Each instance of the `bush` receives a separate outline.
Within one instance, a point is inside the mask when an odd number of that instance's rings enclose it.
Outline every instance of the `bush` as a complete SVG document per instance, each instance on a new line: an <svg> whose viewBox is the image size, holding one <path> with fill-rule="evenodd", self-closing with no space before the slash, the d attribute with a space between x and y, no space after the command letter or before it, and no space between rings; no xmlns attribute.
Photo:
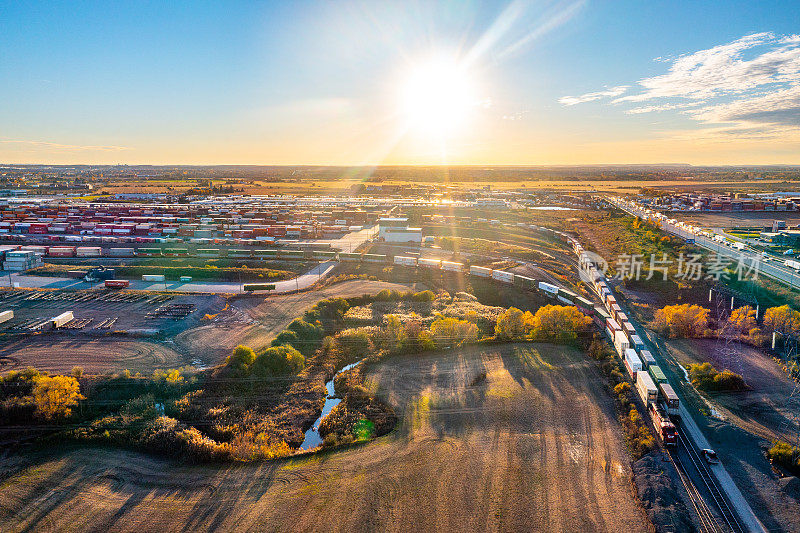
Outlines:
<svg viewBox="0 0 800 533"><path fill-rule="evenodd" d="M239 345L233 350L232 355L226 359L226 365L233 370L246 371L252 365L256 358L255 352L249 347L243 345Z"/></svg>
<svg viewBox="0 0 800 533"><path fill-rule="evenodd" d="M305 355L311 354L319 344L324 336L324 330L319 326L298 318L294 320L287 326L287 330L295 333L297 337L295 348L299 349Z"/></svg>
<svg viewBox="0 0 800 533"><path fill-rule="evenodd" d="M710 310L696 305L684 304L667 306L656 311L654 320L652 326L661 333L674 337L692 338L701 337L707 334Z"/></svg>
<svg viewBox="0 0 800 533"><path fill-rule="evenodd" d="M430 302L435 299L435 295L431 290L426 290L413 294L412 300L419 302Z"/></svg>
<svg viewBox="0 0 800 533"><path fill-rule="evenodd" d="M727 370L720 372L715 369L709 362L699 364L689 364L689 374L692 384L699 389L709 391L741 391L747 388L742 376Z"/></svg>
<svg viewBox="0 0 800 533"><path fill-rule="evenodd" d="M785 468L795 475L800 475L800 448L793 446L788 443L781 441L774 441L772 446L767 452L767 457L773 462Z"/></svg>
<svg viewBox="0 0 800 533"><path fill-rule="evenodd" d="M279 333L271 343L272 346L278 346L286 344L290 345L296 348L300 347L299 338L296 332L289 330L284 330Z"/></svg>
<svg viewBox="0 0 800 533"><path fill-rule="evenodd" d="M467 342L474 342L478 337L478 328L475 324L471 322L450 317L444 317L440 316L430 325L430 333L433 340L437 346L460 346Z"/></svg>
<svg viewBox="0 0 800 533"><path fill-rule="evenodd" d="M284 345L269 348L258 354L251 368L254 373L263 376L279 376L298 373L305 367L305 359L303 355L291 346Z"/></svg>

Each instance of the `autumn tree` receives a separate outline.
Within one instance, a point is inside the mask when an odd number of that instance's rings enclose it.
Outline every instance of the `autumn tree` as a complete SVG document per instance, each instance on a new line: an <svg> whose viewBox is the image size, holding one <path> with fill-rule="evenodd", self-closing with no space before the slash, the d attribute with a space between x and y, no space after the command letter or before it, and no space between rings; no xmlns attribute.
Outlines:
<svg viewBox="0 0 800 533"><path fill-rule="evenodd" d="M746 305L733 310L730 315L728 321L729 325L738 332L748 334L751 330L757 326L756 321L756 311L751 307Z"/></svg>
<svg viewBox="0 0 800 533"><path fill-rule="evenodd" d="M668 334L673 337L701 337L706 333L709 323L709 309L696 305L686 304L666 306L656 312L653 324L654 328Z"/></svg>
<svg viewBox="0 0 800 533"><path fill-rule="evenodd" d="M478 336L478 327L472 322L451 317L446 317L440 316L430 325L430 332L435 343L440 346L460 346L465 343L477 340Z"/></svg>
<svg viewBox="0 0 800 533"><path fill-rule="evenodd" d="M800 312L793 310L787 305L776 307L767 308L764 314L763 323L766 330L771 331L775 331L786 334L795 335L800 334Z"/></svg>
<svg viewBox="0 0 800 533"><path fill-rule="evenodd" d="M72 413L72 407L78 404L79 400L86 399L80 393L79 383L74 377L64 376L52 376L40 375L35 379L33 390L33 396L36 407L36 413L44 419L52 419L69 417Z"/></svg>
<svg viewBox="0 0 800 533"><path fill-rule="evenodd" d="M530 312L523 312L515 307L511 307L499 316L495 328L495 334L499 339L510 340L526 338L533 326L533 318Z"/></svg>
<svg viewBox="0 0 800 533"><path fill-rule="evenodd" d="M547 305L538 309L532 318L532 337L538 340L569 340L577 338L578 334L586 331L591 319L573 306Z"/></svg>

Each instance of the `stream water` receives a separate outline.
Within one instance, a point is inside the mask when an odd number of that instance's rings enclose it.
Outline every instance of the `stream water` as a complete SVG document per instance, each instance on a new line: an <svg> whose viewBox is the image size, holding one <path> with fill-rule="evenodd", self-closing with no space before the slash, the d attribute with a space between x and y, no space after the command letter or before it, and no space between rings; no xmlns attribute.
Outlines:
<svg viewBox="0 0 800 533"><path fill-rule="evenodd" d="M326 383L327 397L320 416L314 423L309 430L306 431L304 440L299 449L306 450L319 446L322 442L319 432L319 426L321 421L330 413L333 408L341 402L341 399L334 397L335 392L334 387L334 381L336 376L358 365L361 361L347 365L335 374L333 378Z"/></svg>

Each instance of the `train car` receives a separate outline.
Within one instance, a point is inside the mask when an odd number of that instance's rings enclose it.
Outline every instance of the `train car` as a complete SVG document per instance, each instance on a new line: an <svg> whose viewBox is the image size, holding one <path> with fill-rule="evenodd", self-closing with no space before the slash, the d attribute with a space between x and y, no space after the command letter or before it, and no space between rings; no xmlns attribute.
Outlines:
<svg viewBox="0 0 800 533"><path fill-rule="evenodd" d="M336 252L332 251L325 251L317 250L312 252L312 259L319 261L331 261L336 260Z"/></svg>
<svg viewBox="0 0 800 533"><path fill-rule="evenodd" d="M648 410L660 437L665 446L677 446L677 430L675 426L671 421L668 414L661 406L656 403L652 403L648 406Z"/></svg>
<svg viewBox="0 0 800 533"><path fill-rule="evenodd" d="M500 270L492 270L492 279L504 283L513 284L514 278L514 273L506 271Z"/></svg>
<svg viewBox="0 0 800 533"><path fill-rule="evenodd" d="M441 266L442 270L453 272L464 272L465 266L463 263L446 261L442 261Z"/></svg>
<svg viewBox="0 0 800 533"><path fill-rule="evenodd" d="M640 336L636 334L632 334L630 337L630 342L632 347L639 352L645 349L645 345Z"/></svg>
<svg viewBox="0 0 800 533"><path fill-rule="evenodd" d="M162 256L162 248L141 247L137 249L136 254L139 256L145 257Z"/></svg>
<svg viewBox="0 0 800 533"><path fill-rule="evenodd" d="M129 280L108 279L110 280L105 280L104 284L105 288L113 288L115 289L128 288L130 284Z"/></svg>
<svg viewBox="0 0 800 533"><path fill-rule="evenodd" d="M679 403L679 398L670 384L665 382L666 383L659 383L658 385L660 393L660 400L664 405L668 414L672 416L679 416L680 412L679 411L680 404Z"/></svg>
<svg viewBox="0 0 800 533"><path fill-rule="evenodd" d="M108 248L106 254L109 257L135 257L135 252L134 248Z"/></svg>
<svg viewBox="0 0 800 533"><path fill-rule="evenodd" d="M647 369L648 373L652 379L656 384L664 383L668 383L668 379L662 369L656 364L651 364Z"/></svg>
<svg viewBox="0 0 800 533"><path fill-rule="evenodd" d="M555 298L558 294L560 290L558 286L548 283L540 281L537 286L540 291L551 298Z"/></svg>
<svg viewBox="0 0 800 533"><path fill-rule="evenodd" d="M575 305L578 295L572 292L565 289L559 289L557 297L561 302L570 305Z"/></svg>
<svg viewBox="0 0 800 533"><path fill-rule="evenodd" d="M211 258L220 257L220 249L197 249L196 254L197 257L207 257Z"/></svg>
<svg viewBox="0 0 800 533"><path fill-rule="evenodd" d="M636 334L636 331L633 325L628 321L621 321L622 327L629 339Z"/></svg>
<svg viewBox="0 0 800 533"><path fill-rule="evenodd" d="M649 406L651 403L655 404L658 400L658 390L656 385L653 381L649 374L643 371L638 371L636 375L636 385L637 391L645 406Z"/></svg>
<svg viewBox="0 0 800 533"><path fill-rule="evenodd" d="M277 252L277 257L282 259L286 259L301 260L305 258L305 250L289 249L278 249Z"/></svg>
<svg viewBox="0 0 800 533"><path fill-rule="evenodd" d="M469 274L485 278L492 278L492 269L484 267L476 266L470 266Z"/></svg>
<svg viewBox="0 0 800 533"><path fill-rule="evenodd" d="M228 251L228 257L233 258L250 258L252 253L250 250L240 249L233 249Z"/></svg>
<svg viewBox="0 0 800 533"><path fill-rule="evenodd" d="M339 255L339 260L343 262L362 262L362 256L360 253L340 252Z"/></svg>
<svg viewBox="0 0 800 533"><path fill-rule="evenodd" d="M536 280L532 278L520 275L515 275L514 280L514 285L527 290L535 290L538 288Z"/></svg>
<svg viewBox="0 0 800 533"><path fill-rule="evenodd" d="M631 378L635 380L637 376L637 373L642 371L642 365L641 361L635 351L629 347L625 352L624 360L625 366Z"/></svg>
<svg viewBox="0 0 800 533"><path fill-rule="evenodd" d="M263 290L270 291L275 289L275 284L244 284L242 289L246 292L262 291Z"/></svg>
<svg viewBox="0 0 800 533"><path fill-rule="evenodd" d="M417 258L409 256L394 256L393 261L394 265L409 266L417 266Z"/></svg>
<svg viewBox="0 0 800 533"><path fill-rule="evenodd" d="M165 248L163 251L163 255L167 256L178 257L184 257L189 255L189 252L188 248Z"/></svg>
<svg viewBox="0 0 800 533"><path fill-rule="evenodd" d="M654 357L649 350L643 349L639 351L640 357L646 368L652 365L656 365L656 361Z"/></svg>
<svg viewBox="0 0 800 533"><path fill-rule="evenodd" d="M620 357L624 358L628 349L630 349L627 337L626 337L622 331L617 330L613 332L612 339L616 350Z"/></svg>
<svg viewBox="0 0 800 533"><path fill-rule="evenodd" d="M368 254L364 253L362 257L362 261L366 263L387 263L389 258L384 254Z"/></svg>
<svg viewBox="0 0 800 533"><path fill-rule="evenodd" d="M253 256L260 259L273 259L277 258L278 254L276 249L263 249L259 250L253 250Z"/></svg>
<svg viewBox="0 0 800 533"><path fill-rule="evenodd" d="M429 268L440 269L442 265L442 261L438 259L422 258L417 259L418 266L423 267Z"/></svg>

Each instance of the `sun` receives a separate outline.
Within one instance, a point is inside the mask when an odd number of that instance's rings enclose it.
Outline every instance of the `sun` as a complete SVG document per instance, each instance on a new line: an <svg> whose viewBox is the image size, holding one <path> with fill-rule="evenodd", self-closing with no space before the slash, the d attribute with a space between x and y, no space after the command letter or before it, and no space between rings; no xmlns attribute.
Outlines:
<svg viewBox="0 0 800 533"><path fill-rule="evenodd" d="M475 81L466 68L455 59L443 57L435 57L414 65L407 74L402 85L400 96L401 112L406 123L406 128L417 135L434 139L444 140L454 135L464 128L480 103Z"/></svg>

